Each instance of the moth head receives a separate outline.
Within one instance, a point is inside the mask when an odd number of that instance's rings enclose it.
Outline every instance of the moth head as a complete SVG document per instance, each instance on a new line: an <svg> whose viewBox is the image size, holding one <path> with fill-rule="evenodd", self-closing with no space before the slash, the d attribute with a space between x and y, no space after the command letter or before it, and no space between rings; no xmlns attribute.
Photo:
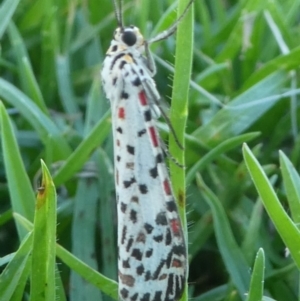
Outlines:
<svg viewBox="0 0 300 301"><path fill-rule="evenodd" d="M138 28L134 26L131 26L127 27L122 27L124 28L118 27L116 30L114 34L114 38L116 42L118 42L123 45L123 47L127 48L130 47L138 48L144 45L144 39Z"/></svg>

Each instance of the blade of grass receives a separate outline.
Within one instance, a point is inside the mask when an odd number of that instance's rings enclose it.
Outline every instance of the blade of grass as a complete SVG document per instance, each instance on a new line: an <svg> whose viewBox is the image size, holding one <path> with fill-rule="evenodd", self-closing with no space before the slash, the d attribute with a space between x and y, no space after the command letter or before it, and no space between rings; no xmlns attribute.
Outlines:
<svg viewBox="0 0 300 301"><path fill-rule="evenodd" d="M56 300L55 273L55 254L56 232L56 191L49 172L43 161L41 162L42 168L42 184L38 191L34 223L34 232L32 256L32 271L30 292L31 290L30 301L40 300L51 301Z"/></svg>
<svg viewBox="0 0 300 301"><path fill-rule="evenodd" d="M250 141L260 135L260 133L246 133L248 134L241 135L236 137L230 138L222 142L211 150L196 163L193 166L188 172L186 178L186 185L189 186L191 182L194 178L197 172L199 172L204 169L207 164L211 162L216 158L230 150L247 141Z"/></svg>
<svg viewBox="0 0 300 301"><path fill-rule="evenodd" d="M114 281L113 281L97 272L77 258L61 246L57 244L56 251L57 256L67 265L76 272L84 278L85 280L99 288L103 293L116 300L118 300L118 284Z"/></svg>
<svg viewBox="0 0 300 301"><path fill-rule="evenodd" d="M98 187L98 182L96 178L81 178L78 183L76 195L74 201L74 211L72 225L72 254L73 254L82 260L92 268L97 269L97 262L94 254L96 249L95 242L95 226L97 222L97 211L96 211L98 195L97 193ZM74 301L93 300L101 301L102 299L101 292L87 282L75 272L71 270L70 281L70 292L69 290L70 299Z"/></svg>
<svg viewBox="0 0 300 301"><path fill-rule="evenodd" d="M193 4L184 18L178 26L176 38L175 69L172 94L172 103L170 115L170 119L180 143L184 146L184 135L188 113L188 100L190 76L191 76L193 49ZM186 201L185 190L186 185L185 180L185 170L174 164L170 164L171 179L176 199L178 204L185 235L187 240L187 223L185 211L185 205ZM171 155L178 160L179 164L185 165L184 155L184 151L180 149L171 134L170 139L169 147ZM181 16L189 1L187 0L180 0L178 6L178 16ZM188 300L187 286L186 282L186 288L181 300Z"/></svg>
<svg viewBox="0 0 300 301"><path fill-rule="evenodd" d="M300 223L300 178L296 170L285 154L281 151L279 151L280 161L280 165L282 173L284 184L289 205L293 219L293 220L298 226Z"/></svg>
<svg viewBox="0 0 300 301"><path fill-rule="evenodd" d="M250 175L259 194L261 198L265 208L274 224L279 234L286 245L289 249L290 253L294 260L299 269L300 267L300 255L299 251L300 239L300 233L296 226L292 221L285 211L278 198L273 188L259 163L252 153L248 146L244 143L243 150L243 154L246 165Z"/></svg>
<svg viewBox="0 0 300 301"><path fill-rule="evenodd" d="M0 301L17 300L21 300L20 298L16 299L17 295L22 295L29 273L30 266L31 260L31 253L33 237L33 233L32 232L26 235L19 248L11 260L5 268L0 276L0 288L1 286L0 295Z"/></svg>
<svg viewBox="0 0 300 301"><path fill-rule="evenodd" d="M99 147L107 136L110 130L111 126L109 117L110 115L110 111L108 111L95 126L72 154L64 164L57 172L54 177L54 181L57 186L61 185L63 183L71 178L77 170L78 171L82 167L90 155L93 150L97 147Z"/></svg>
<svg viewBox="0 0 300 301"><path fill-rule="evenodd" d="M118 300L118 283L106 277L93 269L76 257L71 253L60 245L56 243L56 256L63 262L72 269L85 279L85 280L94 285L107 295L113 299ZM34 225L28 220L22 216L18 214L14 214L15 218L22 226L29 231L32 231Z"/></svg>
<svg viewBox="0 0 300 301"><path fill-rule="evenodd" d="M248 265L246 260L241 250L237 244L232 232L230 228L229 222L224 209L221 204L220 200L217 197L206 185L198 174L196 178L198 187L199 187L204 198L212 210L215 233L218 245L225 265L231 277L231 278L237 289L241 298L244 298L244 294L247 292L250 279L248 271Z"/></svg>
<svg viewBox="0 0 300 301"><path fill-rule="evenodd" d="M34 74L34 72L30 63L29 58L26 47L22 38L17 28L13 22L11 22L8 28L9 37L18 63L19 77L22 84L22 89L37 105L41 109L43 113L49 116L49 114L40 89Z"/></svg>
<svg viewBox="0 0 300 301"><path fill-rule="evenodd" d="M263 295L264 283L264 278L265 258L263 249L260 248L258 252L256 257L252 274L251 279L249 293L247 299L247 301L253 301L262 300Z"/></svg>
<svg viewBox="0 0 300 301"><path fill-rule="evenodd" d="M62 135L61 131L48 116L43 113L35 103L18 89L10 83L0 78L0 97L2 97L13 106L19 110L19 111L24 117L33 127L43 142L47 144L48 136L52 136L53 138L54 160L60 160L68 157L71 152L71 150L65 139Z"/></svg>
<svg viewBox="0 0 300 301"><path fill-rule="evenodd" d="M21 156L11 122L2 102L0 102L0 117L2 145L4 163L10 196L13 211L22 215L32 221L34 213L34 203L35 198L30 181L26 172ZM18 235L21 239L27 233L17 224Z"/></svg>
<svg viewBox="0 0 300 301"><path fill-rule="evenodd" d="M1 39L12 17L20 1L21 0L7 0L1 4L0 11L0 39Z"/></svg>

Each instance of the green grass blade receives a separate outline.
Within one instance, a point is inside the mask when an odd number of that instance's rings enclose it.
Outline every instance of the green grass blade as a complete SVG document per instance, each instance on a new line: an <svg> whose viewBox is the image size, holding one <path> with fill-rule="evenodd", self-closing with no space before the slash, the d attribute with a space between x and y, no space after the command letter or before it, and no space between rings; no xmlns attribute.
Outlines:
<svg viewBox="0 0 300 301"><path fill-rule="evenodd" d="M285 154L281 151L279 151L280 159L280 165L282 173L285 188L289 205L293 219L293 220L298 226L300 223L300 179L299 175L294 167Z"/></svg>
<svg viewBox="0 0 300 301"><path fill-rule="evenodd" d="M199 172L205 168L205 166L221 155L234 148L240 145L244 142L250 141L260 135L260 133L246 133L248 134L241 135L236 137L230 138L222 142L211 150L196 163L194 164L187 174L186 179L187 186L189 186L191 182L194 178L197 172Z"/></svg>
<svg viewBox="0 0 300 301"><path fill-rule="evenodd" d="M6 174L11 201L13 211L22 215L32 221L34 213L34 202L35 198L30 181L28 177L23 163L18 145L16 140L11 122L3 104L4 103L0 103L0 118L3 155ZM17 224L18 233L21 239L27 233Z"/></svg>
<svg viewBox="0 0 300 301"><path fill-rule="evenodd" d="M21 0L7 0L4 2L2 2L0 9L0 39L1 39L12 17L20 1Z"/></svg>
<svg viewBox="0 0 300 301"><path fill-rule="evenodd" d="M300 233L296 226L292 221L285 211L278 198L272 186L259 163L250 150L246 144L244 144L243 149L243 153L247 168L258 192L266 209L278 232L284 242L288 248L298 268L300 268L300 255L299 251L300 239Z"/></svg>
<svg viewBox="0 0 300 301"><path fill-rule="evenodd" d="M241 250L237 244L232 232L230 228L230 225L224 209L222 206L220 201L214 193L208 188L198 174L196 180L199 187L204 198L209 205L211 209L213 217L216 238L218 243L219 249L222 255L223 261L230 275L232 280L236 287L239 293L240 297L244 298L244 294L248 291L248 286L250 282L250 278L248 272L248 265Z"/></svg>
<svg viewBox="0 0 300 301"><path fill-rule="evenodd" d="M83 277L85 280L94 285L107 295L116 300L118 300L118 284L114 281L113 281L97 272L77 258L61 246L57 244L56 252L57 256L67 265L73 270Z"/></svg>
<svg viewBox="0 0 300 301"><path fill-rule="evenodd" d="M34 223L34 234L32 256L31 294L30 297L30 301L35 301L39 300L52 301L56 299L55 272L55 255L56 233L56 191L49 172L42 160L42 184L38 191Z"/></svg>
<svg viewBox="0 0 300 301"><path fill-rule="evenodd" d="M97 263L94 255L96 247L95 242L95 226L97 222L97 211L94 209L97 207L98 193L98 182L96 178L83 178L78 181L77 192L74 201L74 212L72 224L72 253L91 267L97 270ZM87 282L74 271L71 271L70 282L70 298L72 301L93 300L101 301L102 299L101 292L96 288Z"/></svg>
<svg viewBox="0 0 300 301"><path fill-rule="evenodd" d="M32 68L27 51L26 47L22 38L16 26L11 22L8 28L9 37L14 50L18 65L19 75L20 80L22 84L22 90L34 101L43 112L45 114L49 117L49 114L42 95L41 91L39 87Z"/></svg>
<svg viewBox="0 0 300 301"><path fill-rule="evenodd" d="M21 298L16 298L22 294L28 277L31 260L31 253L33 237L32 233L29 233L24 239L18 250L5 268L0 276L0 301L12 301L21 300Z"/></svg>
<svg viewBox="0 0 300 301"><path fill-rule="evenodd" d="M68 156L71 152L71 150L61 132L61 131L53 122L48 116L43 113L35 103L18 89L7 81L0 78L0 97L2 97L13 106L19 110L24 117L33 127L40 138L46 144L48 140L48 136L51 136L53 140L54 160L60 160Z"/></svg>
<svg viewBox="0 0 300 301"><path fill-rule="evenodd" d="M81 143L64 164L57 172L54 177L54 181L57 186L61 185L63 183L68 180L73 176L76 171L80 170L90 155L92 151L102 143L107 136L111 128L110 119L109 121L110 110L102 117L89 134Z"/></svg>
<svg viewBox="0 0 300 301"><path fill-rule="evenodd" d="M230 105L220 110L208 123L196 130L193 134L201 141L205 144L208 144L214 146L219 142L242 133L254 123L266 112L276 104L281 98L274 94L280 93L284 84L288 77L286 72L278 71L267 77L238 96L230 102Z"/></svg>
<svg viewBox="0 0 300 301"><path fill-rule="evenodd" d="M170 115L170 120L172 125L180 143L184 146L184 136L188 113L188 105L189 85L192 65L193 51L193 5L179 24L177 29L176 40L175 67L172 95L172 103ZM185 195L185 173L184 169L172 163L170 166L171 179L180 214L187 242L187 223L185 211L186 196ZM184 151L179 148L171 134L170 137L169 149L172 156L177 159L179 163L183 165L185 164L184 155ZM189 1L187 0L180 0L178 6L178 16L181 16ZM187 285L181 300L188 300Z"/></svg>
<svg viewBox="0 0 300 301"><path fill-rule="evenodd" d="M259 249L259 250L256 257L252 274L251 279L249 293L247 299L247 301L255 301L262 300L264 287L264 278L265 258L263 249Z"/></svg>

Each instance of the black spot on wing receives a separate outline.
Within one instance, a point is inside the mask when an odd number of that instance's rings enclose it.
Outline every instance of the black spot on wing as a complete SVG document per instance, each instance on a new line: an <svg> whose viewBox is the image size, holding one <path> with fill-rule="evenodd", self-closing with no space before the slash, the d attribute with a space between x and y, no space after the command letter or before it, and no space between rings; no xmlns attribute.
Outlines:
<svg viewBox="0 0 300 301"><path fill-rule="evenodd" d="M140 184L139 187L139 189L142 194L146 194L148 191L147 185L143 184Z"/></svg>
<svg viewBox="0 0 300 301"><path fill-rule="evenodd" d="M135 151L135 148L133 146L129 145L125 146L127 147L127 150L129 154L134 155Z"/></svg>
<svg viewBox="0 0 300 301"><path fill-rule="evenodd" d="M139 300L144 301L150 301L150 293L148 293L144 294L144 296Z"/></svg>
<svg viewBox="0 0 300 301"><path fill-rule="evenodd" d="M151 177L155 179L158 175L158 173L157 166L153 167L155 168L151 168L149 172Z"/></svg>
<svg viewBox="0 0 300 301"><path fill-rule="evenodd" d="M150 110L146 110L144 113L144 118L146 122L147 122L151 121L152 117L151 116L151 111Z"/></svg>
<svg viewBox="0 0 300 301"><path fill-rule="evenodd" d="M168 224L165 212L161 212L157 214L156 219L155 221L157 225L164 225L164 226Z"/></svg>
<svg viewBox="0 0 300 301"><path fill-rule="evenodd" d="M141 85L141 81L139 77L137 76L132 82L133 85L136 86L140 86Z"/></svg>
<svg viewBox="0 0 300 301"><path fill-rule="evenodd" d="M146 135L146 129L145 129L138 131L138 137L140 137L144 135L145 133Z"/></svg>
<svg viewBox="0 0 300 301"><path fill-rule="evenodd" d="M140 261L142 260L142 252L140 251L141 250L136 248L132 250L131 256Z"/></svg>

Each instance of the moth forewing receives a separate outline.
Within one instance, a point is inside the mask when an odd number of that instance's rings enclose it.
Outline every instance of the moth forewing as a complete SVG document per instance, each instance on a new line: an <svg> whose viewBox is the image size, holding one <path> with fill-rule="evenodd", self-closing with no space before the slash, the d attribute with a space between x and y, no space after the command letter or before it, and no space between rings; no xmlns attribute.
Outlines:
<svg viewBox="0 0 300 301"><path fill-rule="evenodd" d="M147 42L135 26L124 27L122 19L122 12L116 0L114 0L116 17L119 25L115 32L104 61L101 73L104 91L111 104L114 147L115 181L117 200L118 224L118 246L119 296L121 300L129 301L177 301L181 296L185 287L187 268L187 258L185 242L176 203L164 158L164 154L156 125L156 118L152 115L153 105L159 104L160 97L153 78L155 71L155 64L149 49L149 44L166 38L176 30L176 26L183 16L178 19L170 28ZM187 10L193 1L190 1Z"/></svg>

